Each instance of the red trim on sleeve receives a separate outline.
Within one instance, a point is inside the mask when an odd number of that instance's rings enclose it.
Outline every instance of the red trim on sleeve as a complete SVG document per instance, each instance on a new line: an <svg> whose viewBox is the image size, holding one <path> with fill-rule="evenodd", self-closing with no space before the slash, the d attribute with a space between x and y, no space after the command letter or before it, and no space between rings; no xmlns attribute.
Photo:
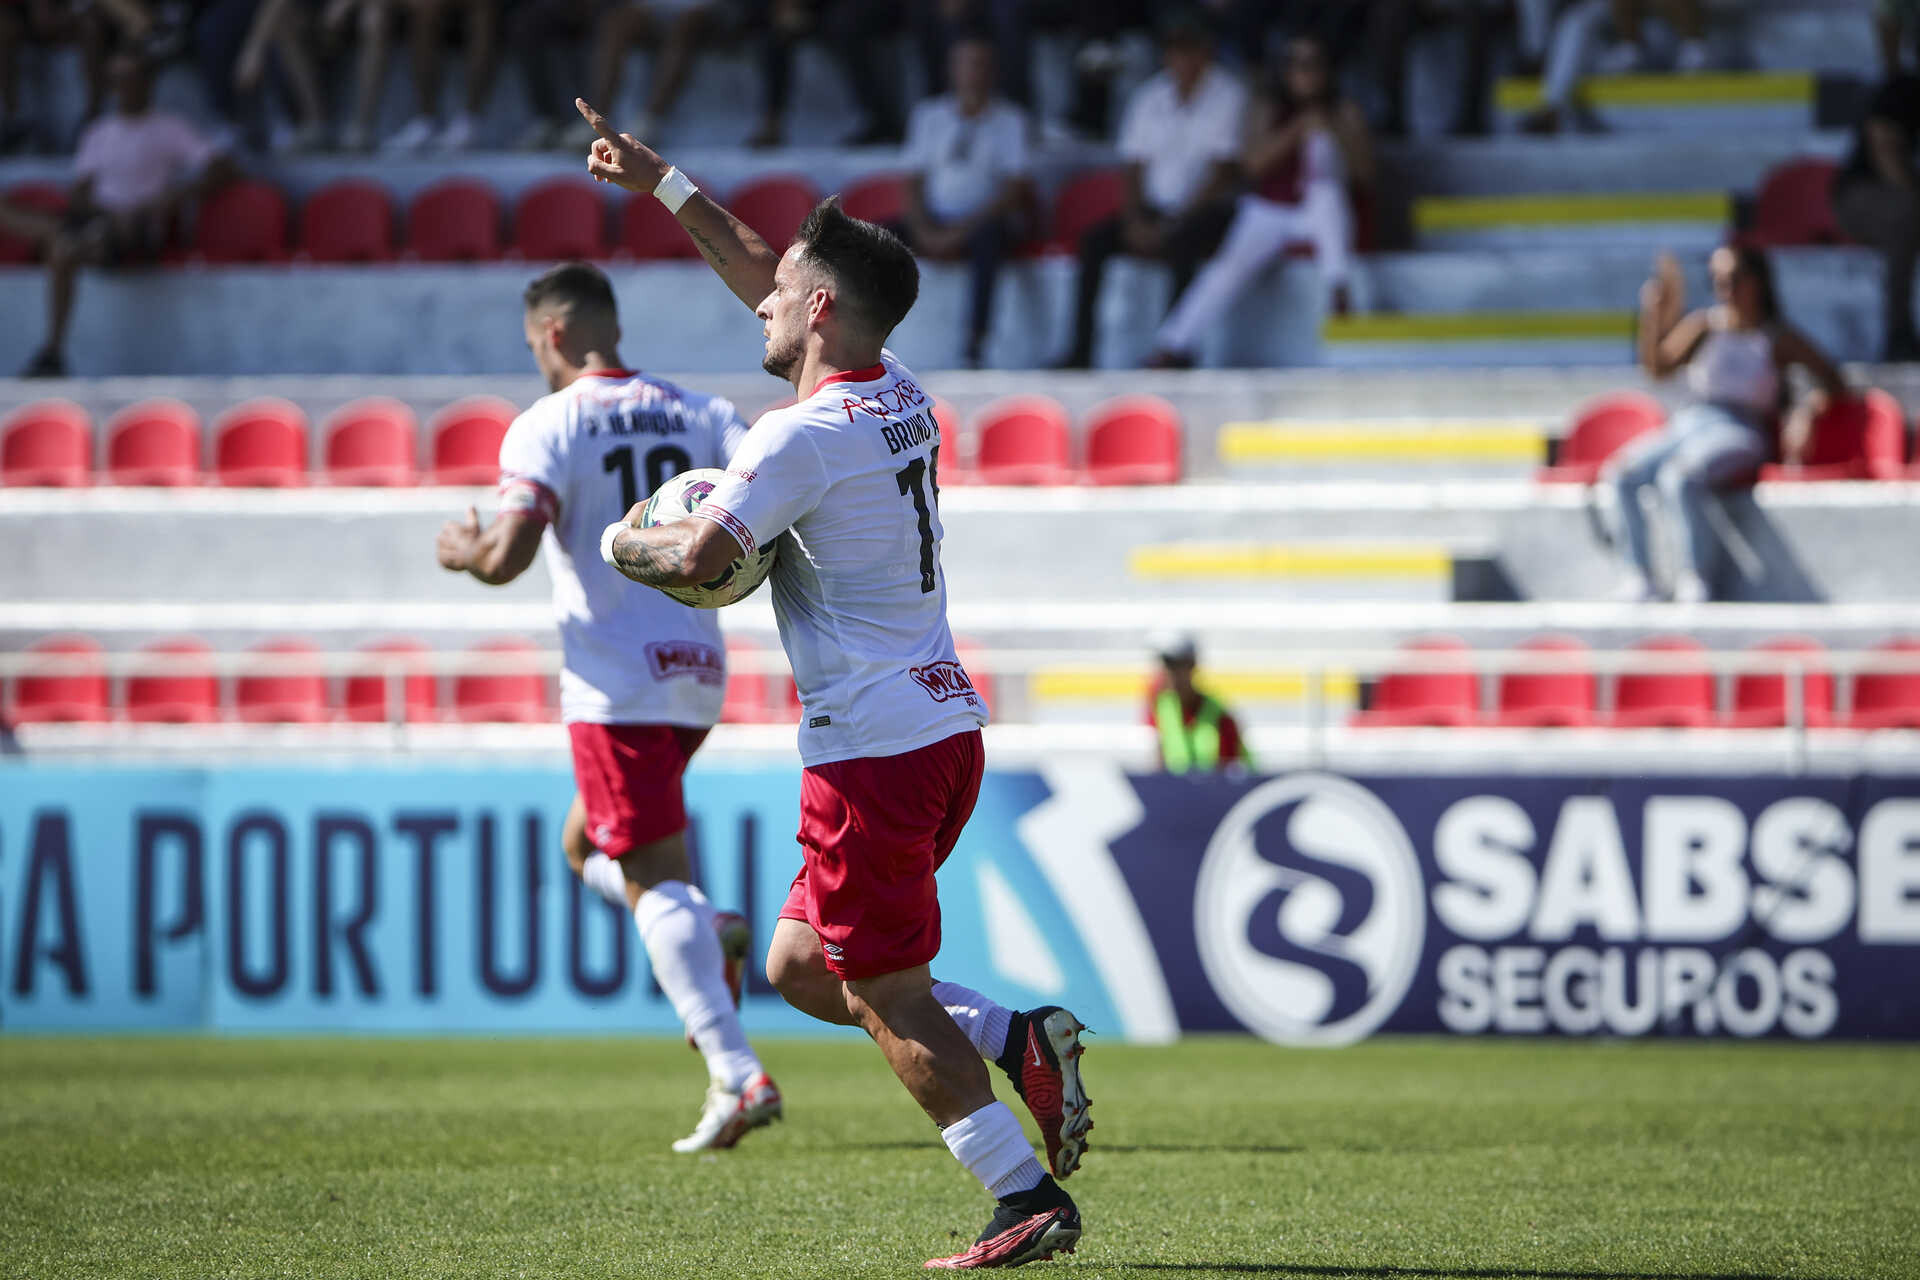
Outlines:
<svg viewBox="0 0 1920 1280"><path fill-rule="evenodd" d="M840 372L823 378L815 388L815 394L830 384L838 382L866 382L875 381L887 376L884 364L877 363L865 368Z"/></svg>
<svg viewBox="0 0 1920 1280"><path fill-rule="evenodd" d="M690 518L703 518L718 524L735 538L745 555L751 556L756 550L755 539L746 525L731 513L704 501L690 513Z"/></svg>
<svg viewBox="0 0 1920 1280"><path fill-rule="evenodd" d="M547 524L555 523L559 517L560 504L557 494L533 478L504 472L498 487L498 502L497 509L500 513L517 512Z"/></svg>

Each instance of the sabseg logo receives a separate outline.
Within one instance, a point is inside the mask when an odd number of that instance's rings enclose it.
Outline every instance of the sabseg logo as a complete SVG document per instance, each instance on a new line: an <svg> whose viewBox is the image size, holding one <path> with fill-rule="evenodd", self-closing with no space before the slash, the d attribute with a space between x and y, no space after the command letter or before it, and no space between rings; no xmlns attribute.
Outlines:
<svg viewBox="0 0 1920 1280"><path fill-rule="evenodd" d="M1204 855L1195 890L1194 921L1200 958L1215 991L1234 1017L1268 1040L1299 1045L1339 1045L1357 1041L1379 1026L1402 1002L1422 954L1426 914L1425 892L1417 856L1403 827L1389 808L1363 786L1327 774L1296 774L1265 783L1244 796L1220 821Z"/></svg>

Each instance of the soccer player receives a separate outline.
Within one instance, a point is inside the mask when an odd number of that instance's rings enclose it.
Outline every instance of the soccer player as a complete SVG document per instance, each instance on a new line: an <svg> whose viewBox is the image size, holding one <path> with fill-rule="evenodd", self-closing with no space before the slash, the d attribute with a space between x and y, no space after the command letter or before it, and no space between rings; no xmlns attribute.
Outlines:
<svg viewBox="0 0 1920 1280"><path fill-rule="evenodd" d="M886 229L848 216L832 198L815 208L781 255L632 135L618 134L584 100L576 105L598 134L588 164L592 176L662 200L726 284L764 322L766 370L792 383L800 402L762 418L693 518L653 528L609 526L602 554L627 577L657 587L708 581L739 556L783 537L771 579L776 618L801 696L801 867L775 930L767 961L768 977L792 1005L826 1022L860 1026L876 1041L905 1088L938 1125L951 1152L999 1201L990 1223L970 1250L927 1263L938 1270L1014 1266L1071 1250L1082 1232L1077 1208L1055 1181L1077 1168L1091 1123L1079 1072L1080 1022L1056 1006L1016 1013L929 973L941 939L935 875L972 811L982 776L985 709L954 652L940 567L934 401L883 344L917 297L918 270L908 249ZM982 1058L993 1058L1011 1077L1042 1129L1053 1176L1041 1168L1012 1111L995 1100Z"/></svg>
<svg viewBox="0 0 1920 1280"><path fill-rule="evenodd" d="M441 566L496 586L525 572L544 540L564 658L560 689L578 789L561 836L568 863L592 891L634 917L656 979L708 1067L711 1085L695 1132L672 1145L680 1153L731 1147L747 1132L781 1116L783 1099L745 1037L738 1018L739 966L751 941L743 917L716 912L690 878L682 773L722 709L725 675L724 648L714 612L689 608L660 593L635 593L595 552L608 516L633 509L664 481L691 468L724 466L748 430L731 403L626 369L616 349L620 334L612 286L602 272L587 264L569 262L538 276L525 291L524 330L528 346L551 390L512 423L502 443L499 514L484 530L474 510L442 527L436 548Z"/></svg>

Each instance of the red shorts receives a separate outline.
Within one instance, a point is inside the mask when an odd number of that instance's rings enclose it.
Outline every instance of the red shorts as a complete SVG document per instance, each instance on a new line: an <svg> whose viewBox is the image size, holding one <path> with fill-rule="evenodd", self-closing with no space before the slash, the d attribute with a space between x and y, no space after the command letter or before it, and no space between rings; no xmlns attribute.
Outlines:
<svg viewBox="0 0 1920 1280"><path fill-rule="evenodd" d="M804 860L779 918L806 921L819 936L827 968L843 980L868 978L930 963L940 949L940 914L934 874L951 852L974 807L982 780L984 757L981 733L973 729L901 755L844 760L807 768L802 772L799 839Z"/></svg>
<svg viewBox="0 0 1920 1280"><path fill-rule="evenodd" d="M636 848L685 830L687 819L681 780L688 761L705 737L708 730L656 724L606 724L571 722L568 727L577 787L585 809L587 836L596 849L615 859Z"/></svg>

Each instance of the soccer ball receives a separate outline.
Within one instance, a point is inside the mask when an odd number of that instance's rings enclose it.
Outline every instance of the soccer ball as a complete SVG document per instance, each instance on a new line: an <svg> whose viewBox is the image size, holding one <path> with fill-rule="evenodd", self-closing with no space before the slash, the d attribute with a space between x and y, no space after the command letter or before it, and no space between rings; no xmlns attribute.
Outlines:
<svg viewBox="0 0 1920 1280"><path fill-rule="evenodd" d="M694 608L713 609L732 604L752 594L768 576L776 559L777 541L733 561L718 578L690 587L660 587L665 594ZM653 527L686 519L727 473L715 468L697 468L668 479L647 501L642 511L641 528Z"/></svg>

